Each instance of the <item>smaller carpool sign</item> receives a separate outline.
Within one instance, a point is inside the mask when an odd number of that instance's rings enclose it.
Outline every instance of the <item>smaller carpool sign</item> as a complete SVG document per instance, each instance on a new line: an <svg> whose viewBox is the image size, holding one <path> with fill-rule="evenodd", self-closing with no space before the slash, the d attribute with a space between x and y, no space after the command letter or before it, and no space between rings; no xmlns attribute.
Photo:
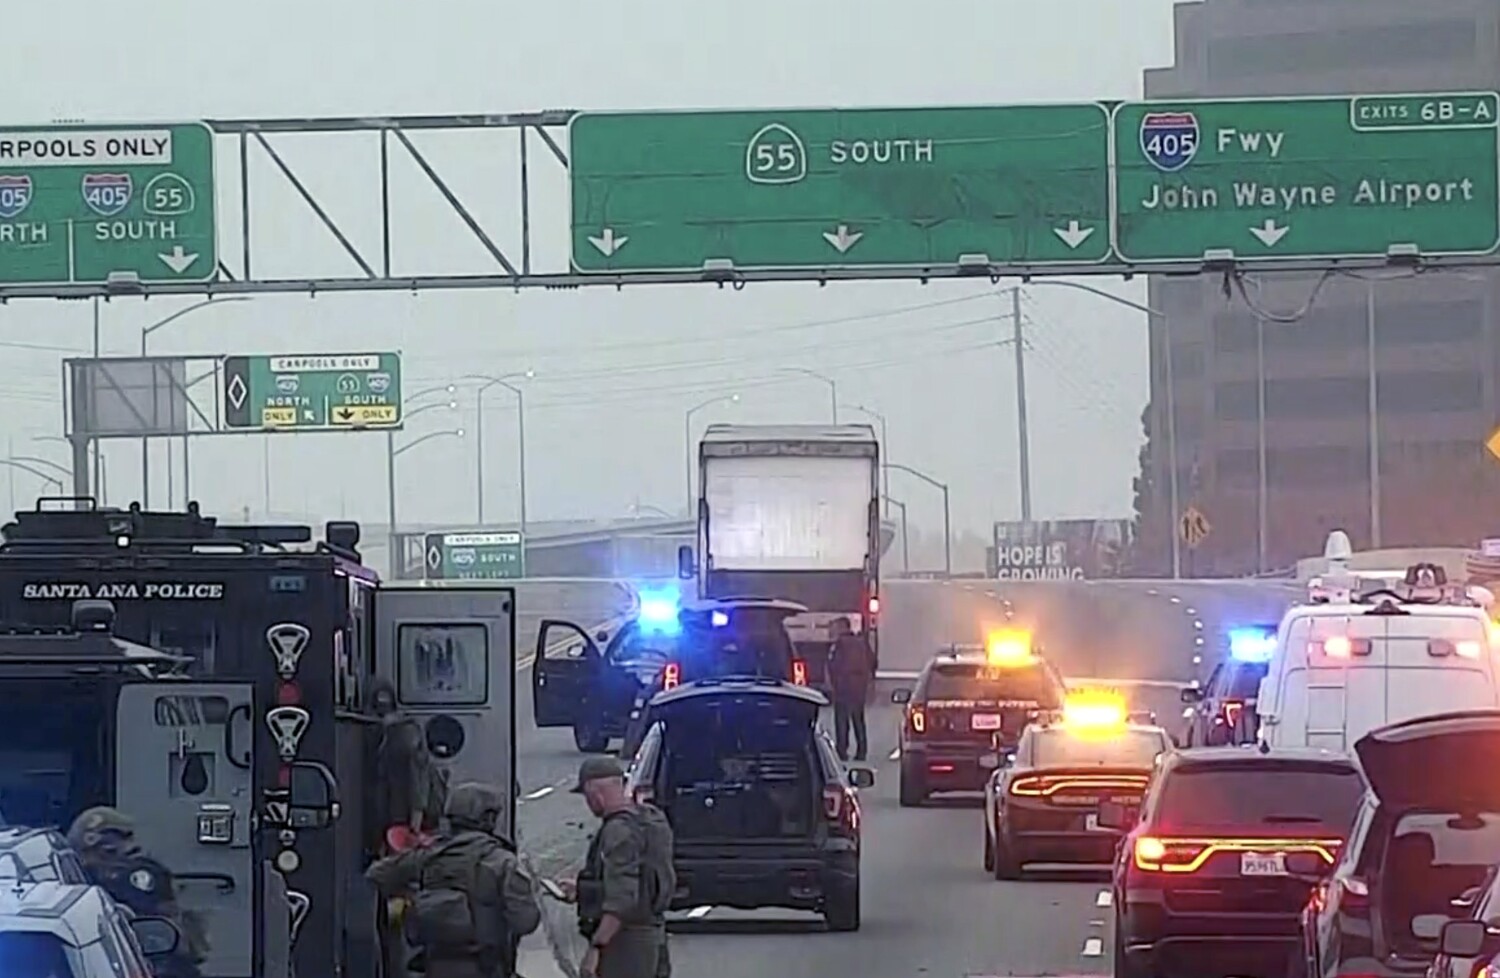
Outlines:
<svg viewBox="0 0 1500 978"><path fill-rule="evenodd" d="M1139 135L1141 149L1148 161L1160 171L1170 173L1181 171L1192 161L1198 150L1200 139L1200 129L1196 115L1190 112L1151 112L1142 117Z"/></svg>

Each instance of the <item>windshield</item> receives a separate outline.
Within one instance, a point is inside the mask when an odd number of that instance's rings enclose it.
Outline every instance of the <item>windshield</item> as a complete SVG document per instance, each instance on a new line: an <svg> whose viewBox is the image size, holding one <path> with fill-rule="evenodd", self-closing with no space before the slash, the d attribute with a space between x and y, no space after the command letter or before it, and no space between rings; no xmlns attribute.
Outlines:
<svg viewBox="0 0 1500 978"><path fill-rule="evenodd" d="M1080 765L1117 766L1148 768L1154 765L1156 758L1170 746L1162 734L1152 731L1127 731L1117 736L1095 738L1078 736L1061 729L1049 729L1033 732L1033 763L1039 767Z"/></svg>
<svg viewBox="0 0 1500 978"><path fill-rule="evenodd" d="M1347 831L1364 791L1363 782L1353 766L1252 763L1248 764L1188 765L1171 771L1162 787L1155 815L1159 824L1175 828L1188 827L1225 832L1265 833L1278 827L1324 829L1340 837Z"/></svg>
<svg viewBox="0 0 1500 978"><path fill-rule="evenodd" d="M68 827L72 817L88 806L105 801L107 780L113 764L105 752L113 739L102 735L101 724L105 714L97 697L87 690L71 692L50 683L11 683L0 688L0 778L0 812L9 825Z"/></svg>
<svg viewBox="0 0 1500 978"><path fill-rule="evenodd" d="M7 978L74 978L75 974L66 945L55 935L44 933L16 932L0 932L0 969Z"/></svg>
<svg viewBox="0 0 1500 978"><path fill-rule="evenodd" d="M1002 701L1013 700L1038 704L1041 709L1059 709L1062 704L1063 692L1051 673L1041 664L1013 667L994 667L968 663L952 664L944 663L931 666L918 693L918 697L927 701L956 700Z"/></svg>

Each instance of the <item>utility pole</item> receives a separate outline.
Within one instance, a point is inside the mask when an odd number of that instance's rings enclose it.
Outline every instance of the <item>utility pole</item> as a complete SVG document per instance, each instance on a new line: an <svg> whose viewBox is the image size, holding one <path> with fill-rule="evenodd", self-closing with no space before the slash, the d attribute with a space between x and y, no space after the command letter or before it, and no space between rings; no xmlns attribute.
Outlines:
<svg viewBox="0 0 1500 978"><path fill-rule="evenodd" d="M1023 522L1031 522L1032 514L1029 433L1021 300L1021 289L1017 287L1011 289L1014 351L1015 360L1021 513Z"/></svg>

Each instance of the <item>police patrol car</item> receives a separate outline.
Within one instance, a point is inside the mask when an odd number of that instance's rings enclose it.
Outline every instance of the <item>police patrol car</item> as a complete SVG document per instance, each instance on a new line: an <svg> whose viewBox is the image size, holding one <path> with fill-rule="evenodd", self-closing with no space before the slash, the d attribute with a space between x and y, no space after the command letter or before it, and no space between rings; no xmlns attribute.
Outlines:
<svg viewBox="0 0 1500 978"><path fill-rule="evenodd" d="M1495 627L1487 611L1494 598L1485 589L1449 584L1442 566L1418 563L1401 572L1378 573L1349 571L1349 542L1343 533L1334 533L1325 551L1330 572L1309 583L1309 603L1291 608L1282 620L1267 675L1259 689L1256 707L1260 720L1259 739L1271 746L1312 747L1343 751L1369 731L1391 723L1456 710L1500 707L1500 678L1495 663Z"/></svg>
<svg viewBox="0 0 1500 978"><path fill-rule="evenodd" d="M24 879L0 879L0 957L5 975L15 978L116 978L152 974L150 963L175 953L183 937L174 924L162 917L132 917L111 899L101 887L86 884Z"/></svg>
<svg viewBox="0 0 1500 978"><path fill-rule="evenodd" d="M998 879L1018 879L1027 863L1069 863L1110 864L1120 833L1100 825L1099 809L1106 801L1138 805L1158 758L1173 748L1170 736L1148 712L1128 713L1122 696L1106 691L1072 691L1062 709L1037 715L985 786L984 867Z"/></svg>

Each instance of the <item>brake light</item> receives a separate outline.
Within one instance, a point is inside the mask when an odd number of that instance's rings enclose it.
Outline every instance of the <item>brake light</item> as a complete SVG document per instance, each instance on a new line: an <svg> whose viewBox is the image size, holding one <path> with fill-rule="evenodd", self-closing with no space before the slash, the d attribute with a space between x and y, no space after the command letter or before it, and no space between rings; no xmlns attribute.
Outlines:
<svg viewBox="0 0 1500 978"><path fill-rule="evenodd" d="M873 595L868 598L867 607L869 616L875 616L879 614L880 606L880 602L878 596Z"/></svg>
<svg viewBox="0 0 1500 978"><path fill-rule="evenodd" d="M663 673L663 686L664 690L669 690L680 685L681 681L681 667L680 663L674 662L669 662L666 666Z"/></svg>
<svg viewBox="0 0 1500 978"><path fill-rule="evenodd" d="M1086 791L1124 791L1143 792L1148 782L1148 775L1083 775L1033 775L1021 777L1012 782L1008 790L1010 794L1025 797L1048 797L1060 791L1072 789Z"/></svg>
<svg viewBox="0 0 1500 978"><path fill-rule="evenodd" d="M797 659L792 661L792 680L794 684L805 687L808 683L807 670L807 666L804 660Z"/></svg>
<svg viewBox="0 0 1500 978"><path fill-rule="evenodd" d="M1320 653L1326 657L1347 659L1353 656L1367 656L1371 654L1372 648L1371 642L1366 639L1351 639L1345 636L1332 636L1319 642L1314 642L1310 644L1311 651L1316 654Z"/></svg>
<svg viewBox="0 0 1500 978"><path fill-rule="evenodd" d="M1226 701L1223 705L1223 712L1225 721L1228 726L1233 727L1237 725L1240 716L1243 709L1243 703L1238 701Z"/></svg>
<svg viewBox="0 0 1500 978"><path fill-rule="evenodd" d="M1343 840L1164 838L1144 836L1136 839L1132 861L1136 869L1149 872L1194 873L1214 855L1223 852L1243 853L1294 852L1315 852L1331 866Z"/></svg>
<svg viewBox="0 0 1500 978"><path fill-rule="evenodd" d="M850 791L842 786L831 785L824 788L823 795L825 816L829 822L833 823L838 827L851 832L857 830L859 818L857 805Z"/></svg>
<svg viewBox="0 0 1500 978"><path fill-rule="evenodd" d="M1455 642L1443 639L1435 639L1428 642L1428 655L1435 657L1443 657L1454 655L1465 658L1476 659L1480 658L1482 651L1482 644L1476 640L1460 640Z"/></svg>
<svg viewBox="0 0 1500 978"><path fill-rule="evenodd" d="M927 715L925 709L919 706L909 707L908 718L911 731L915 734L921 734L925 733L927 726Z"/></svg>
<svg viewBox="0 0 1500 978"><path fill-rule="evenodd" d="M1361 910L1367 908L1369 900L1369 887L1365 881L1357 877L1344 877L1339 880L1341 895L1341 909Z"/></svg>

